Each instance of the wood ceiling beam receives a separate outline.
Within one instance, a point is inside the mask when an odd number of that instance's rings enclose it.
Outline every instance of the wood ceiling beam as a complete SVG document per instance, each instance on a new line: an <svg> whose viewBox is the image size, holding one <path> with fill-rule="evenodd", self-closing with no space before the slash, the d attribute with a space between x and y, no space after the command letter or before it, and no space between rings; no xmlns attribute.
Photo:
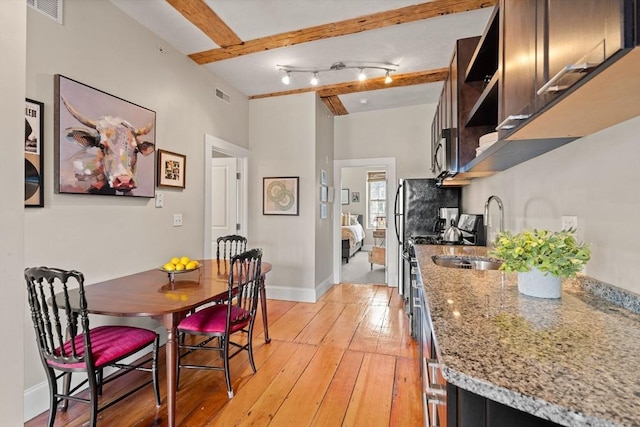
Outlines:
<svg viewBox="0 0 640 427"><path fill-rule="evenodd" d="M438 16L462 12L493 6L497 0L436 0L428 2L332 23L302 29L242 42L241 44L233 44L228 46L190 54L190 58L200 65L273 49L357 33L370 30L432 18ZM179 10L188 20L193 19L181 11L193 2L186 0L167 0L171 4L178 3ZM201 27L197 22L192 21L196 26Z"/></svg>
<svg viewBox="0 0 640 427"><path fill-rule="evenodd" d="M303 88L265 94L250 96L249 99L256 99L317 91L322 98L327 97L374 90L383 89L444 81L448 74L448 68L441 68L432 70L392 75L393 81L387 84L384 76L378 78L368 79L363 82L359 81L354 81L322 86Z"/></svg>
<svg viewBox="0 0 640 427"><path fill-rule="evenodd" d="M334 116L347 115L348 112L338 96L332 95L331 96L321 97L321 100Z"/></svg>
<svg viewBox="0 0 640 427"><path fill-rule="evenodd" d="M188 20L192 23L219 46L226 48L244 43L227 24L202 0L165 0Z"/></svg>

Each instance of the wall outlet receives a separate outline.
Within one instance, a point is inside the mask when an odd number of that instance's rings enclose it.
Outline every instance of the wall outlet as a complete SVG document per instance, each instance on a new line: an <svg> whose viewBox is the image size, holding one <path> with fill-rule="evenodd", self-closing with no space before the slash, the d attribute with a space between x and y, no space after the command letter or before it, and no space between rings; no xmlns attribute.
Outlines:
<svg viewBox="0 0 640 427"><path fill-rule="evenodd" d="M155 207L158 208L163 208L164 206L164 197L163 193L157 192L155 196Z"/></svg>
<svg viewBox="0 0 640 427"><path fill-rule="evenodd" d="M183 221L182 214L174 214L173 219L173 225L174 227L178 227L183 225Z"/></svg>
<svg viewBox="0 0 640 427"><path fill-rule="evenodd" d="M562 230L567 230L571 229L575 231L576 231L578 226L578 221L577 216L562 216Z"/></svg>

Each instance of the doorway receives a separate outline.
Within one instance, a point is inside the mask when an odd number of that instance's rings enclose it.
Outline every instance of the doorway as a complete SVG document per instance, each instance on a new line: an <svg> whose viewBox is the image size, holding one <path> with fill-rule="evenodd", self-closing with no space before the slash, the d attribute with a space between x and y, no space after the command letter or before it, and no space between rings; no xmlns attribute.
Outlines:
<svg viewBox="0 0 640 427"><path fill-rule="evenodd" d="M396 158L373 158L369 159L361 159L339 160L334 161L334 182L336 186L336 192L338 195L342 181L343 168L357 167L384 168L387 173L387 178L388 188L393 188L396 181ZM334 238L333 267L333 274L336 282L340 282L342 278L341 237L341 219L342 205L337 202L333 204L333 234ZM397 240L389 237L392 230L387 230L384 244L386 248L386 282L389 287L397 287L397 261L393 255L397 253L398 247ZM394 205L393 192L387 191L386 197L387 207L387 213L390 214L390 208ZM387 224L391 223L387 220Z"/></svg>
<svg viewBox="0 0 640 427"><path fill-rule="evenodd" d="M215 256L215 244L217 237L227 234L240 234L248 238L247 224L248 220L247 208L248 204L248 166L249 150L210 135L205 135L205 166L204 238L203 243L205 259Z"/></svg>

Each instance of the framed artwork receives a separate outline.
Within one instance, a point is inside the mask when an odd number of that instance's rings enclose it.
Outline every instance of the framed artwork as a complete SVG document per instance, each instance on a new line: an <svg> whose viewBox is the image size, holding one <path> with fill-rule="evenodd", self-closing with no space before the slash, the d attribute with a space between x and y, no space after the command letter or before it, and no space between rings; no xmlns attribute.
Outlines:
<svg viewBox="0 0 640 427"><path fill-rule="evenodd" d="M327 202L328 193L327 192L327 187L323 186L321 186L320 189L320 201L323 202Z"/></svg>
<svg viewBox="0 0 640 427"><path fill-rule="evenodd" d="M327 171L323 170L321 170L321 185L327 186L328 178Z"/></svg>
<svg viewBox="0 0 640 427"><path fill-rule="evenodd" d="M325 203L321 203L320 210L320 215L321 219L326 219L327 217L327 206Z"/></svg>
<svg viewBox="0 0 640 427"><path fill-rule="evenodd" d="M153 198L155 194L156 164L153 154L155 147L155 127L156 113L148 109L61 75L54 76L54 164L55 190L61 193L127 196Z"/></svg>
<svg viewBox="0 0 640 427"><path fill-rule="evenodd" d="M360 196L359 192L352 192L351 196L351 200L353 203L357 203L360 202Z"/></svg>
<svg viewBox="0 0 640 427"><path fill-rule="evenodd" d="M341 189L341 204L344 205L348 205L349 203L349 189Z"/></svg>
<svg viewBox="0 0 640 427"><path fill-rule="evenodd" d="M299 215L299 177L263 177L263 215Z"/></svg>
<svg viewBox="0 0 640 427"><path fill-rule="evenodd" d="M157 186L162 187L179 188L184 189L186 186L186 156L176 153L160 149L159 148L157 155Z"/></svg>
<svg viewBox="0 0 640 427"><path fill-rule="evenodd" d="M43 161L44 105L42 102L26 99L25 110L25 140L24 144L25 160L25 192L24 199L25 207L44 207Z"/></svg>
<svg viewBox="0 0 640 427"><path fill-rule="evenodd" d="M335 190L333 186L329 186L328 189L328 202L333 203L335 194Z"/></svg>

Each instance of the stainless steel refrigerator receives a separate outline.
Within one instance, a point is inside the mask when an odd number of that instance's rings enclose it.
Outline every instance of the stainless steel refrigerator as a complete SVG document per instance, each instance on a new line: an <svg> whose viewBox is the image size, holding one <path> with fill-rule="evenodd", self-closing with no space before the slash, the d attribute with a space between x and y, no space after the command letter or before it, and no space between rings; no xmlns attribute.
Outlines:
<svg viewBox="0 0 640 427"><path fill-rule="evenodd" d="M410 238L418 236L434 236L438 234L442 225L439 215L439 208L461 208L461 191L459 187L436 187L436 179L400 179L395 197L394 212L394 222L396 234L398 241L398 281L399 291L403 296L405 304L405 310L410 319L411 333L415 338L416 326L412 304L414 295L410 277L411 271Z"/></svg>

